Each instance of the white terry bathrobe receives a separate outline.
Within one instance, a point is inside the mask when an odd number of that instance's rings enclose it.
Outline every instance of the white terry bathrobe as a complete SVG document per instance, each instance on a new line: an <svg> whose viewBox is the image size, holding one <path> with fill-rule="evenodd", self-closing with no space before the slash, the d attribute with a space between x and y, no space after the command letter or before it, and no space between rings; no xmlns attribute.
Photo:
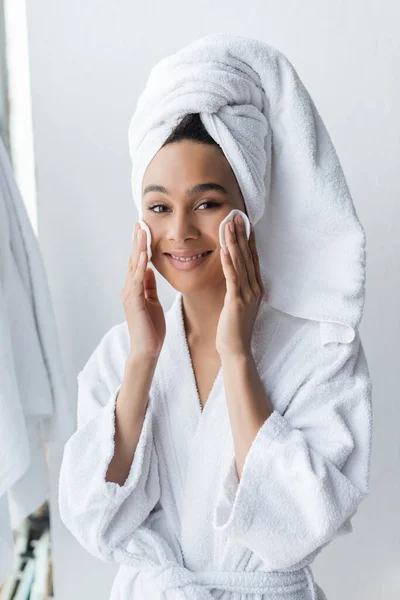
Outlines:
<svg viewBox="0 0 400 600"><path fill-rule="evenodd" d="M359 334L350 344L335 343L320 347L319 323L284 314L264 302L257 317L253 343L253 355L274 410L259 431L246 458L240 482L238 481L222 371L218 375L202 411L187 344L181 310L180 292L166 315L167 333L152 384L146 416L130 472L123 486L104 480L114 449L114 409L130 347L127 323L121 323L107 332L79 375L78 429L66 444L60 474L59 502L61 519L85 549L105 561L115 561L121 565L113 586L111 600L184 599L220 599L293 600L324 599L307 568L320 550L335 537L352 531L351 519L368 490L371 424L370 379ZM205 585L214 590L211 597Z"/></svg>
<svg viewBox="0 0 400 600"><path fill-rule="evenodd" d="M237 177L255 234L266 295L258 313L252 340L252 353L274 411L257 432L238 480L222 369L219 373L202 411L185 333L180 291L166 314L167 333L152 382L144 424L129 474L123 486L104 480L114 450L115 404L130 349L130 338L126 321L113 327L102 338L78 376L78 428L66 444L60 473L59 504L61 519L84 548L100 559L121 564L111 592L111 600L247 600L325 600L325 595L313 579L310 565L321 549L336 537L352 532L352 518L368 493L372 429L371 380L358 329L364 304L365 262L365 234L359 222L337 157L322 120L291 64L279 51L258 41L224 34L204 37L154 66L131 123L130 148L133 161L132 188L141 219L141 181L146 166L172 130L177 115L198 111L206 128L222 148Z"/></svg>

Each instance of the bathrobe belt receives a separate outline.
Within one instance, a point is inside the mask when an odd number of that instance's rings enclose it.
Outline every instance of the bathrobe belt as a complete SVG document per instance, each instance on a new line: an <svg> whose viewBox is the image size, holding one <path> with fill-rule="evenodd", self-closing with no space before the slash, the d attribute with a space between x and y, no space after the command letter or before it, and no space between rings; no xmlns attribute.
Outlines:
<svg viewBox="0 0 400 600"><path fill-rule="evenodd" d="M308 589L312 592L311 599L317 600L312 572L308 565L295 571L276 571L272 572L258 571L251 572L243 571L192 571L174 561L168 561L162 565L155 565L141 569L140 576L148 577L152 585L157 587L160 593L171 591L171 598L182 600L189 598L193 600L209 600L213 598L206 588L219 589L232 592L247 594L271 594L275 599L275 596L285 598L290 595L291 600L304 599L304 590Z"/></svg>

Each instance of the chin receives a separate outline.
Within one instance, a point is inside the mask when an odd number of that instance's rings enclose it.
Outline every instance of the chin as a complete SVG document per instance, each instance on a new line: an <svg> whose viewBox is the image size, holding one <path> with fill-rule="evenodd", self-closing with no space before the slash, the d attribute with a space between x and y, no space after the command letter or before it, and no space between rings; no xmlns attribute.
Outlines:
<svg viewBox="0 0 400 600"><path fill-rule="evenodd" d="M179 276L167 279L169 283L176 291L180 292L184 295L203 291L208 288L215 288L215 282L209 281L203 281L198 278L195 278L191 281L183 281L183 278Z"/></svg>
<svg viewBox="0 0 400 600"><path fill-rule="evenodd" d="M222 271L221 276L211 276L208 273L207 277L199 277L193 276L193 278L186 278L180 275L172 277L166 278L167 280L174 289L185 295L204 292L208 290L212 292L219 290L225 281L225 277Z"/></svg>

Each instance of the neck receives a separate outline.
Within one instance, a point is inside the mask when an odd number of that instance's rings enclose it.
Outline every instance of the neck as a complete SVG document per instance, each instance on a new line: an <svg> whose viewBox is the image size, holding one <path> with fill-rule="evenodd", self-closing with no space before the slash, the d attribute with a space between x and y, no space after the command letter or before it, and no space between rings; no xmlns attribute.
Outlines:
<svg viewBox="0 0 400 600"><path fill-rule="evenodd" d="M192 342L207 345L215 343L216 334L219 318L223 307L226 290L225 280L220 288L212 288L194 292L193 293L183 294L182 300L183 314L187 338Z"/></svg>

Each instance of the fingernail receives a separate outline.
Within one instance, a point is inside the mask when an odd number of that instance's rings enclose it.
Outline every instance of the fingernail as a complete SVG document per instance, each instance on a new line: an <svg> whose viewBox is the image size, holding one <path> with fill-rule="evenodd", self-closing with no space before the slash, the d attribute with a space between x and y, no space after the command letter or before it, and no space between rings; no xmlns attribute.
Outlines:
<svg viewBox="0 0 400 600"><path fill-rule="evenodd" d="M229 223L229 228L231 232L234 232L234 223L232 222Z"/></svg>

